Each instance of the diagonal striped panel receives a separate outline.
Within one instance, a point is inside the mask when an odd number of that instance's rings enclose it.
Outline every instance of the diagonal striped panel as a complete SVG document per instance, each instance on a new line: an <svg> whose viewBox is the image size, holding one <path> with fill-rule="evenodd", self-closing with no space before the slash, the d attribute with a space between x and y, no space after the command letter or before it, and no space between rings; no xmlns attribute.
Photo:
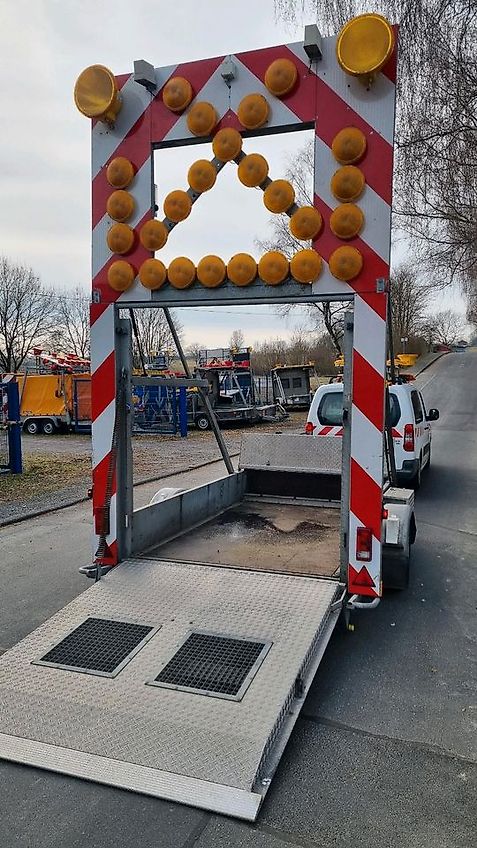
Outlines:
<svg viewBox="0 0 477 848"><path fill-rule="evenodd" d="M361 412L374 426L378 431L376 438L380 438L383 430L384 414L384 377L375 370L362 356L355 348L353 355L353 395L355 405Z"/></svg>
<svg viewBox="0 0 477 848"><path fill-rule="evenodd" d="M382 468L381 431L377 429L373 423L364 415L356 405L352 406L351 454L358 465L377 483L381 486L383 473Z"/></svg>
<svg viewBox="0 0 477 848"><path fill-rule="evenodd" d="M386 264L389 262L390 242L391 206L368 184L357 203L364 213L365 223L360 237ZM340 166L334 157L330 148L316 135L315 140L315 165L314 184L315 194L323 206L317 206L327 219L331 211L340 205L331 193L330 184L332 176ZM340 242L336 238L335 243Z"/></svg>
<svg viewBox="0 0 477 848"><path fill-rule="evenodd" d="M327 114L324 107L332 103L341 113L343 104L347 107L351 124L362 127L363 122L372 130L380 135L389 145L393 146L394 132L394 114L395 84L382 72L377 75L372 87L368 91L358 79L348 76L341 70L336 58L336 36L322 39L322 59L310 65L309 60L304 50L302 42L288 45L289 49L299 61L303 63L309 74L315 76L319 82L316 94L316 102L322 113ZM392 56L389 65L394 60Z"/></svg>
<svg viewBox="0 0 477 848"><path fill-rule="evenodd" d="M362 525L371 528L375 537L379 540L381 539L382 503L382 495L381 484L376 482L352 457L351 462L351 473L352 477L350 499L350 509L358 519Z"/></svg>
<svg viewBox="0 0 477 848"><path fill-rule="evenodd" d="M115 394L115 354L113 350L107 358L103 361L92 375L92 379L94 386L94 390L92 398L92 422L96 421L101 414L114 398Z"/></svg>

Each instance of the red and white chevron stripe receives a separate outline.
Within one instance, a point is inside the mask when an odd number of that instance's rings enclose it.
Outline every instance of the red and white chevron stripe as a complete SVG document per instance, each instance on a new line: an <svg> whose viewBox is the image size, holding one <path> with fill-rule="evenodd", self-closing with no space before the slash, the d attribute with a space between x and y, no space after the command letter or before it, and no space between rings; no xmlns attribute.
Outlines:
<svg viewBox="0 0 477 848"><path fill-rule="evenodd" d="M336 61L335 38L324 38L322 60L310 66L302 42L232 55L237 74L230 89L225 85L219 69L224 57L156 69L157 92L152 96L129 75L117 77L123 104L113 130L97 122L93 128L92 160L93 178L93 250L92 363L94 510L103 506L111 450L115 402L114 302L150 302L152 294L136 281L131 289L119 295L107 284L107 271L114 258L107 247L106 235L111 222L105 211L107 199L112 190L106 179L106 167L115 156L124 156L133 162L137 175L130 189L136 204L134 218L129 222L136 230L153 215L153 146L186 145L196 140L187 127L186 116L172 113L162 103L163 86L173 76L183 76L192 84L194 98L211 102L219 115L218 129L227 126L242 129L237 117L238 104L247 93L263 93L271 109L266 131L277 131L308 126L315 126L315 170L314 201L326 224L313 246L324 259L324 271L312 288L314 296L349 294L355 295L350 518L350 549L353 554L358 526L371 527L373 534L373 558L365 566L350 556L349 591L371 595L380 594L382 481L386 293L376 292L376 279L389 277L389 258L395 91L395 62L394 58L367 91L359 81L345 75ZM362 273L349 284L332 277L327 264L332 251L342 243L329 231L329 217L337 204L330 191L330 178L338 166L330 150L335 133L347 126L359 127L367 138L367 154L360 166L366 178L366 190L359 201L366 223L360 236L351 242L361 251L364 261ZM290 94L280 99L272 97L263 83L268 65L277 58L290 58L297 66L299 83ZM117 561L115 497L115 484L113 480L107 555L109 564ZM126 259L137 269L151 254L138 243Z"/></svg>

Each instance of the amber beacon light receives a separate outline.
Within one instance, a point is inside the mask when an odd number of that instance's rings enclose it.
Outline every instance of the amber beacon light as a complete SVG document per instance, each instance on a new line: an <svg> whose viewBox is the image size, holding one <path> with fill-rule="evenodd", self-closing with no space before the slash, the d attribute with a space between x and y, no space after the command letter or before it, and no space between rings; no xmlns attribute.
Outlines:
<svg viewBox="0 0 477 848"><path fill-rule="evenodd" d="M93 65L86 68L79 76L74 87L74 100L79 111L87 117L97 119L110 125L114 124L117 115L121 108L121 100L114 75L109 69L101 65Z"/></svg>
<svg viewBox="0 0 477 848"><path fill-rule="evenodd" d="M339 34L336 46L337 59L342 69L350 75L359 77L370 82L391 57L394 47L394 34L390 23L381 15L370 13L357 16L348 22L342 29Z"/></svg>

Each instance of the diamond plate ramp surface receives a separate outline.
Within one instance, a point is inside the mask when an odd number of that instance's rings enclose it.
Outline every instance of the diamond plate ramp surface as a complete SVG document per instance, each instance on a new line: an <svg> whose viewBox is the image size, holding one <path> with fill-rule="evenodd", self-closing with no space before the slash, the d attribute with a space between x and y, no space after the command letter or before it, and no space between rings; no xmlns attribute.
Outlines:
<svg viewBox="0 0 477 848"><path fill-rule="evenodd" d="M330 581L158 561L130 560L110 573L0 658L0 756L22 762L207 807L209 802L195 798L195 788L205 785L242 793L252 793L264 748L289 697L304 659L328 615L338 585ZM190 630L201 630L273 643L241 701L226 700L146 685L177 650ZM114 679L95 676L32 664L89 616L127 621L159 629ZM160 787L165 775L184 778L186 789L175 793ZM225 802L217 801L208 808L230 811Z"/></svg>

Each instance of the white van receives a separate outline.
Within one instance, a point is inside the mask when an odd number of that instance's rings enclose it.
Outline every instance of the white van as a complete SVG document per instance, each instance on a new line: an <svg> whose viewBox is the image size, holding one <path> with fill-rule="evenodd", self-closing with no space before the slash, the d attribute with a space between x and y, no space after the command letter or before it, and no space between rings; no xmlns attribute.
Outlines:
<svg viewBox="0 0 477 848"><path fill-rule="evenodd" d="M410 382L402 382L389 386L390 410L390 424L393 436L397 476L399 485L419 489L422 469L429 467L431 455L431 422L439 418L438 409L430 409L427 413L421 393ZM317 436L325 435L338 437L342 435L342 425L343 403L342 399L343 383L332 383L320 387L315 393L310 407L305 428L307 434Z"/></svg>

